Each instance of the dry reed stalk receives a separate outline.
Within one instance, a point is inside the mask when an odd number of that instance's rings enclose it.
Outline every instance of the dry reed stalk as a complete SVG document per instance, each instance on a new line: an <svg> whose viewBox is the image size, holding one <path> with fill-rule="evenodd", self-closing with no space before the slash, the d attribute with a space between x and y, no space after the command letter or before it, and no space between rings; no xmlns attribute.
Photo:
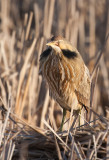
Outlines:
<svg viewBox="0 0 109 160"><path fill-rule="evenodd" d="M101 49L98 54L96 61L94 65L93 70L91 74L91 79L93 79L94 74L98 65L104 50L106 46L107 41L108 41L109 36L109 32L106 37L103 45Z"/></svg>
<svg viewBox="0 0 109 160"><path fill-rule="evenodd" d="M33 16L33 12L31 12L30 15L27 27L26 29L25 40L28 40L29 35L32 22Z"/></svg>
<svg viewBox="0 0 109 160"><path fill-rule="evenodd" d="M55 3L57 7L55 8L54 9L54 18L56 14L56 19L57 21L56 26L57 24L57 28L56 35L57 33L61 35L62 34L63 36L63 30L65 29L66 23L66 18L67 14L66 16L67 11L66 13L67 7L66 8L68 1L63 1L63 4L61 0L57 0L59 1L55 1ZM64 8L64 13L63 11Z"/></svg>
<svg viewBox="0 0 109 160"><path fill-rule="evenodd" d="M20 110L20 105L22 104L20 104L22 99L21 94L22 85L23 83L27 68L28 64L29 61L33 53L35 45L36 45L36 39L34 39L32 44L30 48L28 50L26 54L26 56L24 64L20 73L20 76L18 88L16 99L15 112L15 113L19 114Z"/></svg>
<svg viewBox="0 0 109 160"><path fill-rule="evenodd" d="M108 71L104 60L104 56L103 55L100 61L100 66L103 78L104 88L105 86L105 91L108 97L109 97L109 80Z"/></svg>
<svg viewBox="0 0 109 160"><path fill-rule="evenodd" d="M61 152L59 146L55 135L54 134L55 143L58 155L58 158L61 160L62 160Z"/></svg>
<svg viewBox="0 0 109 160"><path fill-rule="evenodd" d="M7 0L2 1L4 0L2 0L1 3L1 21L2 19L1 28L2 28L4 33L7 35L8 35L8 29L10 24L11 26L11 19L9 19L9 13L10 9L11 5L10 7L10 2L8 1L7 3Z"/></svg>
<svg viewBox="0 0 109 160"><path fill-rule="evenodd" d="M72 24L69 29L70 32L70 28L72 28L71 33L69 33L70 35L70 41L72 42L73 46L77 47L78 34L79 32L78 33L79 29L79 22L78 24L79 20L79 12L77 11L74 16L74 21L72 21Z"/></svg>
<svg viewBox="0 0 109 160"><path fill-rule="evenodd" d="M47 26L46 30L47 28L47 38L49 38L51 34L51 32L53 21L53 16L54 10L55 0L51 0L53 1L49 0L50 5L49 10L48 19Z"/></svg>
<svg viewBox="0 0 109 160"><path fill-rule="evenodd" d="M24 20L23 24L24 28L22 29L21 38L20 48L21 50L24 49L24 44L26 31L26 28L28 20L28 15L27 12L24 16Z"/></svg>
<svg viewBox="0 0 109 160"><path fill-rule="evenodd" d="M38 49L37 60L37 71L36 69L37 76L36 81L37 83L39 78L39 62L40 56L42 52L42 50L44 43L44 38L42 37L40 41L40 45ZM37 85L36 87L38 88L39 86L38 82ZM37 100L38 102L38 98L37 96Z"/></svg>
<svg viewBox="0 0 109 160"><path fill-rule="evenodd" d="M6 116L5 121L2 127L1 133L0 136L1 134L0 139L0 147L4 136L4 133L6 129L6 125L7 125L10 112L11 108L9 108Z"/></svg>
<svg viewBox="0 0 109 160"><path fill-rule="evenodd" d="M25 125L30 128L34 130L38 133L43 135L44 137L45 135L44 130L41 129L41 128L31 125L31 123L29 123L23 118L21 118L16 114L11 111L10 112L13 118L14 116L15 118L15 119L21 122L22 125ZM14 123L15 123L21 128L21 126L17 124L17 122L15 121L10 117L11 121L12 119ZM9 112L8 110L10 110L6 108L8 107L5 106L5 110ZM4 103L3 102L3 104L4 104ZM7 120L7 119L6 118L6 120Z"/></svg>
<svg viewBox="0 0 109 160"><path fill-rule="evenodd" d="M97 82L99 71L99 67L96 71L96 74L94 78L91 83L91 95L90 104L90 108L92 108L96 110L98 108L96 108L97 94L96 93L97 89L96 91L97 87ZM89 121L93 120L94 118L94 113L93 115L91 111L89 108L90 112Z"/></svg>
<svg viewBox="0 0 109 160"><path fill-rule="evenodd" d="M49 101L49 90L47 90L46 97L45 98L43 107L41 117L40 127L43 128L44 128L44 123L43 123L45 119L48 107Z"/></svg>
<svg viewBox="0 0 109 160"><path fill-rule="evenodd" d="M108 132L107 138L107 142L106 153L107 151L106 157L108 160L109 156L109 134Z"/></svg>
<svg viewBox="0 0 109 160"><path fill-rule="evenodd" d="M23 111L25 105L28 92L31 78L32 71L34 63L34 61L33 61L30 68L28 76L26 85L24 90L24 94L22 99L22 103L20 107L19 116L20 117L22 117ZM28 120L30 116L29 115L31 112L29 114L29 111L27 116L28 116Z"/></svg>
<svg viewBox="0 0 109 160"><path fill-rule="evenodd" d="M35 20L35 33L36 37L38 37L40 32L40 28L39 17L39 9L37 4L35 2L34 6L34 10Z"/></svg>
<svg viewBox="0 0 109 160"><path fill-rule="evenodd" d="M6 91L5 88L0 78L0 82L1 94L2 98L6 106L7 106ZM0 96L0 98L1 98L1 97Z"/></svg>
<svg viewBox="0 0 109 160"><path fill-rule="evenodd" d="M51 133L52 131L54 135L61 141L64 146L61 147L64 147L65 145L66 149L71 150L67 145L58 135L49 125L44 119L43 123L51 130Z"/></svg>
<svg viewBox="0 0 109 160"><path fill-rule="evenodd" d="M14 55L15 49L14 50L15 43L15 39L16 33L17 32L13 31L12 36L10 43L10 53L9 58L10 56L9 61L9 66L13 67L11 66L14 65L15 59L15 53Z"/></svg>
<svg viewBox="0 0 109 160"><path fill-rule="evenodd" d="M29 104L28 109L28 120L30 124L30 122L33 123L33 125L36 125L37 114L36 113L36 106L38 106L38 102L40 89L42 81L42 77L39 77L38 77L37 73L37 67L33 66L33 67L32 73L31 80L29 87L29 96L28 94L29 98L29 100L28 104L29 102L28 106ZM36 79L38 82L39 83L36 83ZM37 80L37 77L39 78Z"/></svg>
<svg viewBox="0 0 109 160"><path fill-rule="evenodd" d="M48 8L49 3L49 0L47 0L45 1L44 12L44 19L43 30L43 34L46 38L47 37L47 33L49 32L46 31L48 22L48 16L49 12L48 14L49 6Z"/></svg>
<svg viewBox="0 0 109 160"><path fill-rule="evenodd" d="M51 107L49 109L49 117L51 125L52 127L54 117L53 112L54 114L54 108L55 102L52 98L50 101L50 105ZM54 130L55 130L55 129L54 128Z"/></svg>
<svg viewBox="0 0 109 160"><path fill-rule="evenodd" d="M78 34L79 39L79 43L78 47L79 45L79 50L82 56L86 63L87 58L85 57L86 55L85 56L86 48L85 50L86 38L85 23L85 15L86 11L84 10L86 10L83 2L85 1L82 0L78 2L80 3L78 4L79 6L80 15L79 20L79 25L78 23L79 27L79 36Z"/></svg>
<svg viewBox="0 0 109 160"><path fill-rule="evenodd" d="M89 39L90 43L89 52L90 57L94 57L95 55L96 48L95 47L95 41L96 43L95 36L95 1L94 0L90 0L89 3L90 3L89 8ZM89 65L90 71L91 73L94 65L94 58L90 63Z"/></svg>
<svg viewBox="0 0 109 160"><path fill-rule="evenodd" d="M56 123L56 121L54 117L55 103L55 102L52 98L50 101L50 105L51 107L49 109L49 114L48 119L49 117L50 124L55 131L55 133L58 129Z"/></svg>
<svg viewBox="0 0 109 160"><path fill-rule="evenodd" d="M5 71L9 71L8 62L7 56L5 50L5 41L6 43L5 38L1 43L1 54L3 59L5 70Z"/></svg>
<svg viewBox="0 0 109 160"><path fill-rule="evenodd" d="M71 110L69 122L67 131L68 133L67 132L68 136L66 136L66 142L65 140L67 146L68 142L68 137L70 133L70 128L71 130L70 126L71 127L72 118L73 112L73 107ZM66 148L64 149L64 153L65 155ZM76 105L76 101L74 101L74 105ZM74 120L74 122L75 122L75 121Z"/></svg>

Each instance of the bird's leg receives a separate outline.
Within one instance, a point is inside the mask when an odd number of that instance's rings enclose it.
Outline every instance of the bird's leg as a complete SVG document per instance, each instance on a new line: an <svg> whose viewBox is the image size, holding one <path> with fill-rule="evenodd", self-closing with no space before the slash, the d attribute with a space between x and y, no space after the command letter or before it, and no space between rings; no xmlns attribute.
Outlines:
<svg viewBox="0 0 109 160"><path fill-rule="evenodd" d="M61 124L60 129L61 132L63 127L63 126L66 114L66 109L63 109L63 115Z"/></svg>

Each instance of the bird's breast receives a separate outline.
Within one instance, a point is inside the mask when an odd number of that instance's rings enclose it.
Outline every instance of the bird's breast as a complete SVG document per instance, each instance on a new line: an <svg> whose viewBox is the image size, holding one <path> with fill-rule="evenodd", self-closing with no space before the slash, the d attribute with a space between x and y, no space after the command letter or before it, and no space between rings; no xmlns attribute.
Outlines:
<svg viewBox="0 0 109 160"><path fill-rule="evenodd" d="M61 58L54 56L56 57L50 57L46 62L44 66L44 74L49 86L50 90L50 91L55 99L60 98L58 97L63 98L67 97L66 98L68 97L66 95L70 96L69 95L73 90L71 83L71 82L75 76L73 66L68 63L66 64Z"/></svg>

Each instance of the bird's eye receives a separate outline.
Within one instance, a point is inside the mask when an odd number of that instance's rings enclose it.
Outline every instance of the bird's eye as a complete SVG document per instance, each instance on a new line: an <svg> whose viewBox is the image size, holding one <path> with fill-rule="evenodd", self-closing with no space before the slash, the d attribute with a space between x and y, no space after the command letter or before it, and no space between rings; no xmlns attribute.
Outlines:
<svg viewBox="0 0 109 160"><path fill-rule="evenodd" d="M59 46L59 42L57 40L55 43L56 46Z"/></svg>

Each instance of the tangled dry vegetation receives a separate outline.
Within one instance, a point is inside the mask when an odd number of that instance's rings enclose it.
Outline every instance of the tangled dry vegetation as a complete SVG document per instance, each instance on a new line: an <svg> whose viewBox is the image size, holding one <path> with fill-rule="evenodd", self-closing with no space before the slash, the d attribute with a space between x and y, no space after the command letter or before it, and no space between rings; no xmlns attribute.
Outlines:
<svg viewBox="0 0 109 160"><path fill-rule="evenodd" d="M68 160L77 159L109 159L109 111L109 40L107 36L109 32L109 0L54 0L25 0L21 1L13 0L0 0L0 78L0 160L23 159L63 159ZM63 132L57 132L62 116L61 108L51 99L49 97L48 86L45 87L45 83L38 74L39 64L39 57L44 48L47 41L53 34L60 34L70 40L75 47L77 47L80 52L92 75L92 86L91 107L89 115L89 121L82 126L76 128L76 121L77 117L75 117L71 126L67 122L64 126Z"/></svg>

